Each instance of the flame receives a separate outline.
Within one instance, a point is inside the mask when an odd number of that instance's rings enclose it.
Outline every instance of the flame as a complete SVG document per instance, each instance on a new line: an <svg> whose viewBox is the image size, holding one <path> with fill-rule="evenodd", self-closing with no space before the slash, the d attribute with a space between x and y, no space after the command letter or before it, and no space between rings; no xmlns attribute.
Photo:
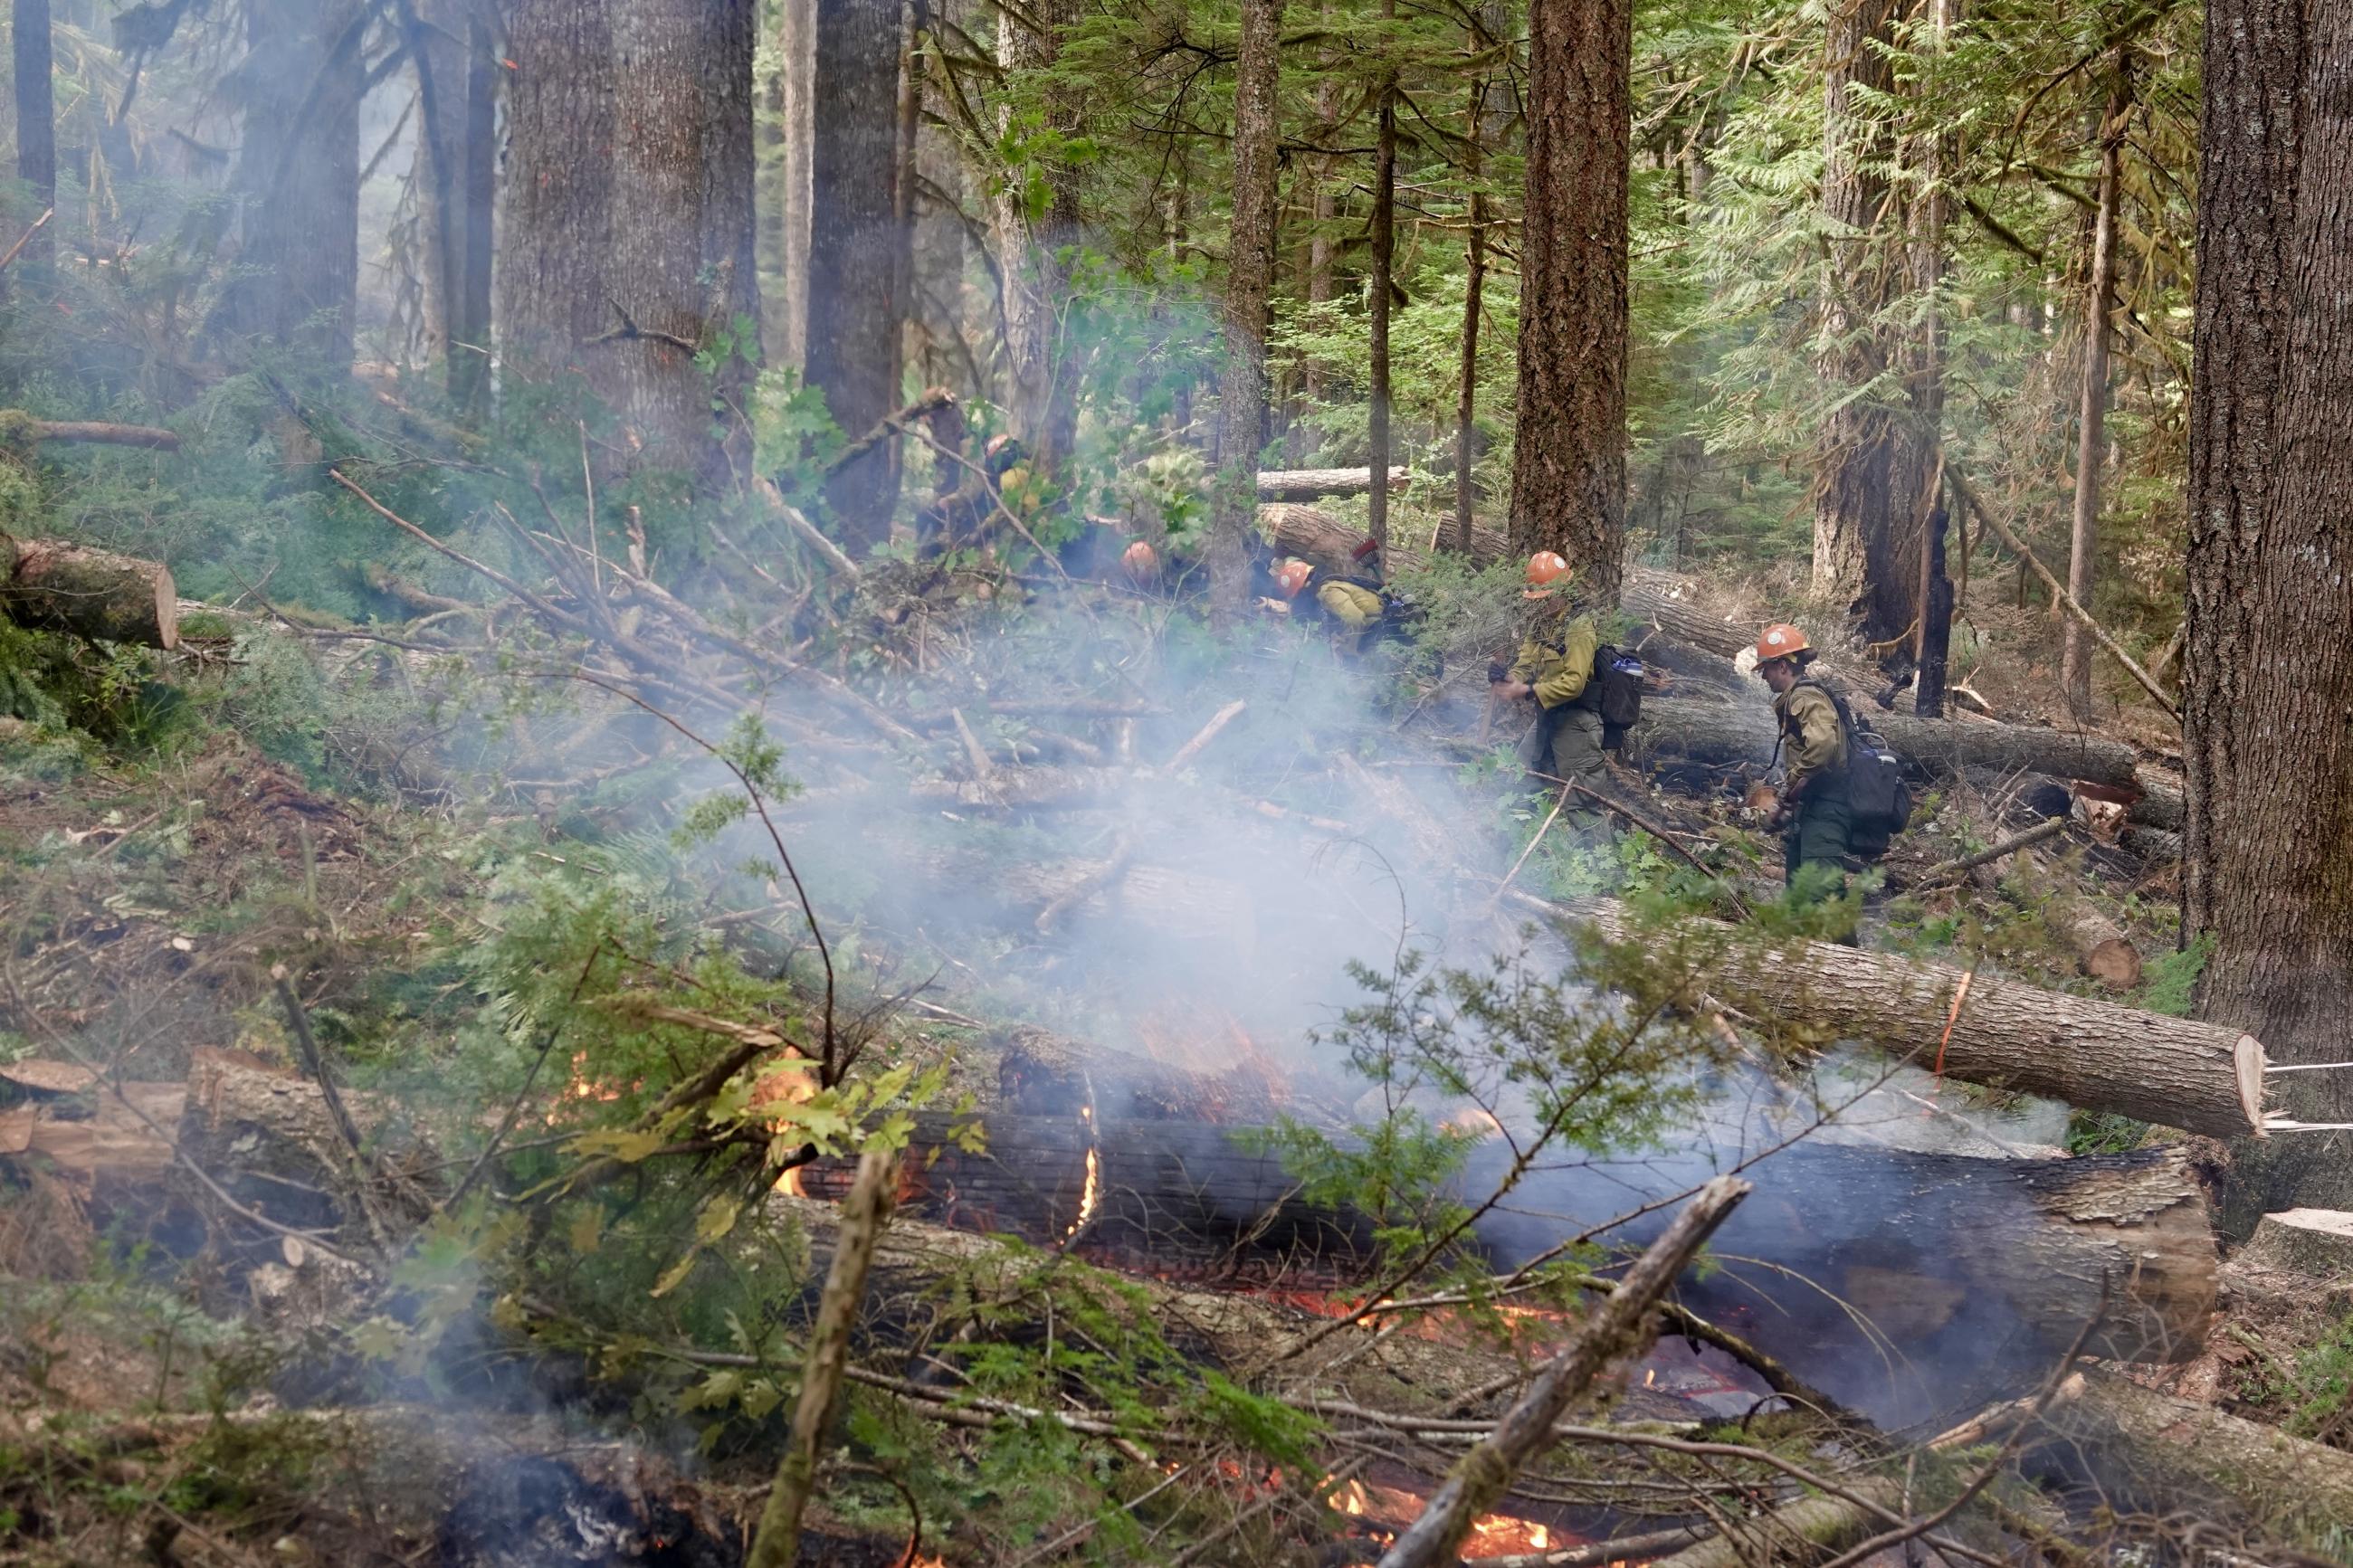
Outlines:
<svg viewBox="0 0 2353 1568"><path fill-rule="evenodd" d="M785 1169L776 1185L775 1190L795 1198L805 1198L808 1196L802 1176L803 1167L795 1166Z"/></svg>
<svg viewBox="0 0 2353 1568"><path fill-rule="evenodd" d="M1366 1510L1367 1500L1364 1485L1359 1481L1352 1479L1327 1499L1328 1502L1341 1512L1352 1516L1361 1516Z"/></svg>
<svg viewBox="0 0 2353 1568"><path fill-rule="evenodd" d="M1646 1388L1656 1387L1656 1368L1646 1369L1644 1383Z"/></svg>
<svg viewBox="0 0 2353 1568"><path fill-rule="evenodd" d="M1501 1122L1493 1113L1483 1108L1473 1106L1461 1109L1444 1120L1442 1126L1447 1130L1467 1137L1482 1139L1501 1135L1504 1131Z"/></svg>
<svg viewBox="0 0 2353 1568"><path fill-rule="evenodd" d="M1065 1232L1062 1239L1066 1243L1074 1238L1092 1219L1099 1206L1101 1194L1101 1164L1099 1149L1091 1142L1085 1155L1083 1184L1077 1216Z"/></svg>

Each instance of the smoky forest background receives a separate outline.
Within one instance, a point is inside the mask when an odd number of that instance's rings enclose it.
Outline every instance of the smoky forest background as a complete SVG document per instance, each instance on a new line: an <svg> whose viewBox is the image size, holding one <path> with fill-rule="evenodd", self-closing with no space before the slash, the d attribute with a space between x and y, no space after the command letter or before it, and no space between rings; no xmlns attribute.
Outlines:
<svg viewBox="0 0 2353 1568"><path fill-rule="evenodd" d="M2353 7L2285 0L12 0L0 176L0 1564L1265 1565L2079 1568L2353 1563ZM1779 725L1755 664L1768 624L1798 627L1852 739L1909 788L1908 825L1867 865L1784 867ZM1641 715L1591 772L1557 778L1509 681L1567 609Z"/></svg>

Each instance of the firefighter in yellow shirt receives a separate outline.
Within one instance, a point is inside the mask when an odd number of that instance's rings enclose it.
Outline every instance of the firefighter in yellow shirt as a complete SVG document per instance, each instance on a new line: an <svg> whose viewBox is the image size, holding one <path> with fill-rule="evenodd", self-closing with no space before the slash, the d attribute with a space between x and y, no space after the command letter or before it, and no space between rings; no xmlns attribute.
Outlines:
<svg viewBox="0 0 2353 1568"><path fill-rule="evenodd" d="M1501 700L1535 700L1538 717L1516 752L1524 765L1545 782L1567 780L1599 791L1605 781L1604 727L1598 706L1599 691L1593 675L1599 632L1591 616L1575 613L1567 594L1569 568L1563 557L1548 550L1530 556L1523 597L1531 607L1531 621L1513 666L1507 670L1491 669L1491 692ZM1569 814L1582 824L1596 820L1589 806Z"/></svg>

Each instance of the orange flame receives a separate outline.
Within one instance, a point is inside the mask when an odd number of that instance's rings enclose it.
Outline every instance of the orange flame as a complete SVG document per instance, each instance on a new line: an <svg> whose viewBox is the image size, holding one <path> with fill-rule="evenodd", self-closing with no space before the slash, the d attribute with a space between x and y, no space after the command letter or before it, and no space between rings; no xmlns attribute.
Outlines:
<svg viewBox="0 0 2353 1568"><path fill-rule="evenodd" d="M1084 1176L1077 1217L1065 1232L1062 1239L1066 1242L1075 1237L1093 1217L1099 1206L1101 1193L1101 1166L1099 1150L1091 1144L1085 1155Z"/></svg>

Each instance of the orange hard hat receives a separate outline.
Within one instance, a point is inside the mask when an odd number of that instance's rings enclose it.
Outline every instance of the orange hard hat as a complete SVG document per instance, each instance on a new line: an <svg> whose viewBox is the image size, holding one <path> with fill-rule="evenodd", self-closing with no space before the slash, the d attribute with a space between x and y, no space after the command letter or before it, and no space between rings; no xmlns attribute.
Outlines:
<svg viewBox="0 0 2353 1568"><path fill-rule="evenodd" d="M1540 587L1549 586L1557 579L1568 574L1570 567L1563 556L1552 551L1539 551L1530 556L1525 570L1525 580L1531 585Z"/></svg>
<svg viewBox="0 0 2353 1568"><path fill-rule="evenodd" d="M1312 576L1313 567L1306 561L1293 559L1284 563L1276 574L1276 584L1282 595L1286 600L1295 598Z"/></svg>
<svg viewBox="0 0 2353 1568"><path fill-rule="evenodd" d="M1128 574L1139 584L1148 583L1158 576L1159 567L1156 552L1147 542L1137 540L1130 543L1123 552L1122 563Z"/></svg>
<svg viewBox="0 0 2353 1568"><path fill-rule="evenodd" d="M1767 627L1759 637L1756 649L1757 660L1760 664L1773 660L1788 658L1800 653L1811 651L1806 635L1798 627L1785 624L1776 624Z"/></svg>

